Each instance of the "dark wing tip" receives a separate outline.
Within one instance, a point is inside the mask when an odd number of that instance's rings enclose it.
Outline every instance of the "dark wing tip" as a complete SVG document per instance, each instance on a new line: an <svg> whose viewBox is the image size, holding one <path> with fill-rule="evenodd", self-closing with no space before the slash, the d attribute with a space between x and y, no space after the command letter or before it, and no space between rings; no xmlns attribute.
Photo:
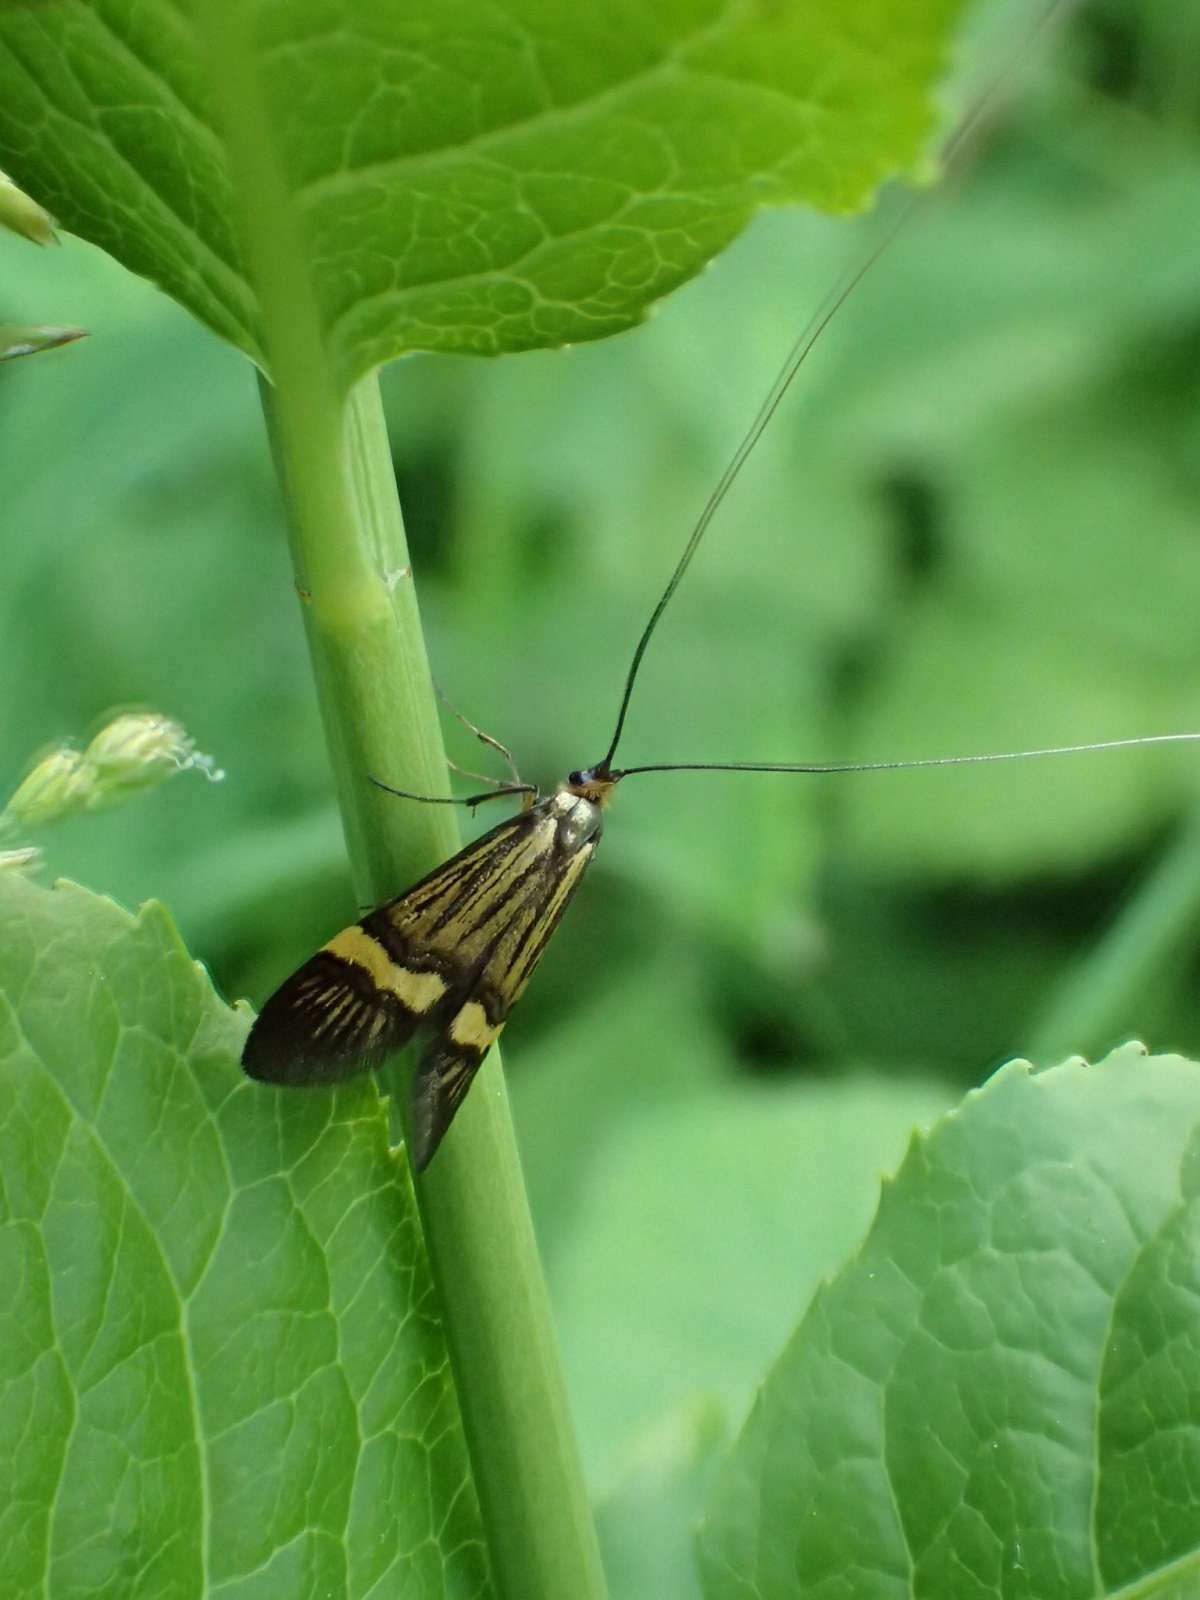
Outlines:
<svg viewBox="0 0 1200 1600"><path fill-rule="evenodd" d="M409 1095L408 1143L410 1166L415 1173L423 1172L438 1149L479 1069L486 1050L457 1046L443 1035L433 1038L423 1054L411 1081Z"/></svg>
<svg viewBox="0 0 1200 1600"><path fill-rule="evenodd" d="M242 1053L242 1068L253 1080L285 1087L318 1085L338 1082L380 1065L388 1055L407 1043L420 1019L392 996L382 992L351 964L321 951L293 974L268 1000L249 1031Z"/></svg>
<svg viewBox="0 0 1200 1600"><path fill-rule="evenodd" d="M441 1132L434 1138L430 1126L418 1126L415 1114L411 1117L408 1138L409 1167L413 1174L423 1173L428 1166L441 1140Z"/></svg>

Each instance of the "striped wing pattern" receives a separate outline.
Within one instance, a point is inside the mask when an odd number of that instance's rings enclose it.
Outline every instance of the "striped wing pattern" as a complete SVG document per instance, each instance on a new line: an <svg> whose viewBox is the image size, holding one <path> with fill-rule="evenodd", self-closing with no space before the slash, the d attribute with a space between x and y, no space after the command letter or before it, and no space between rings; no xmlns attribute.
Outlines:
<svg viewBox="0 0 1200 1600"><path fill-rule="evenodd" d="M532 972L594 853L596 839L564 851L552 800L540 802L481 836L406 892L339 933L298 970L267 1001L249 1034L243 1056L244 1069L253 1078L284 1085L329 1084L378 1066L422 1028L429 1036L410 1090L410 1158L416 1171L427 1165Z"/></svg>

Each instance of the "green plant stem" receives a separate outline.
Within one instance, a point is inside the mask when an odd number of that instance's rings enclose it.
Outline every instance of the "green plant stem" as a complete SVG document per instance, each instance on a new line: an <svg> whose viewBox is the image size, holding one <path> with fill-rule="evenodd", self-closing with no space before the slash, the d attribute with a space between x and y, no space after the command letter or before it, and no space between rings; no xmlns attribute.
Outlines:
<svg viewBox="0 0 1200 1600"><path fill-rule="evenodd" d="M1049 1064L1069 1052L1093 1054L1115 1043L1137 998L1161 971L1192 948L1200 920L1200 810L1196 808L1086 960L1067 975L1034 1028L1028 1052L1037 1064Z"/></svg>
<svg viewBox="0 0 1200 1600"><path fill-rule="evenodd" d="M498 1590L514 1600L603 1595L598 1551L560 1370L556 1340L519 1163L498 1054L493 1050L442 1148L416 1187ZM366 903L386 898L415 875L415 853L429 866L456 847L454 813L445 808L404 805L370 787L367 772L419 792L445 792L446 771L413 585L406 576L408 562L376 381L361 382L348 407L349 478L358 506L355 562L373 574L374 603L348 608L345 584L332 608L320 604L318 588L309 589L305 612L358 893ZM308 518L293 489L291 498L298 570L310 574L305 528L329 550L329 526ZM275 436L286 459L312 454L302 441L291 454L275 406Z"/></svg>
<svg viewBox="0 0 1200 1600"><path fill-rule="evenodd" d="M306 268L305 242L278 159L253 57L252 12L235 0L211 0L193 11L207 38L232 169L243 209L244 238L273 378L262 390L290 524L295 568L357 893L367 903L383 899L453 851L458 840L451 809L401 803L371 787L370 774L419 793L445 793L446 768L376 377L371 376L343 397L323 342ZM416 1185L497 1592L510 1600L600 1600L605 1589L498 1057L494 1049L437 1157Z"/></svg>

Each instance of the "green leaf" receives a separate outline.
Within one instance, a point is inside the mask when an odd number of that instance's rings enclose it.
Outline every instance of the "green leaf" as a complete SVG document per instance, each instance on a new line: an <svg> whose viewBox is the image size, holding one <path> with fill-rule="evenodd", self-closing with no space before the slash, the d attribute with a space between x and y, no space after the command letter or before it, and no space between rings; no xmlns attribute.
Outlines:
<svg viewBox="0 0 1200 1600"><path fill-rule="evenodd" d="M609 1477L635 1438L678 1405L716 1398L735 1419L746 1410L758 1379L819 1279L840 1264L869 1219L879 1174L894 1164L914 1126L944 1109L949 1093L928 1082L887 1084L862 1078L816 1085L714 1087L642 1112L594 1163L569 1253L565 1252L553 1283L564 1351L585 1452L599 1480ZM705 1174L697 1192L694 1173Z"/></svg>
<svg viewBox="0 0 1200 1600"><path fill-rule="evenodd" d="M1077 1059L1038 1075L1013 1062L912 1147L895 1181L885 1186L877 1219L858 1257L816 1296L762 1391L714 1490L701 1540L707 1597L945 1596L960 1600L1019 1594L1046 1600L1115 1592L1183 1596L1200 1583L1200 1500L1193 1489L1200 1455L1200 1333L1196 1319L1200 1158L1200 1068L1130 1044L1093 1067Z"/></svg>
<svg viewBox="0 0 1200 1600"><path fill-rule="evenodd" d="M699 1079L713 1050L694 1046L704 1018L699 995L682 1008L662 962L648 971L660 979L660 1013L691 1052L692 1081L671 1073L672 1056L652 1030L630 1029L631 985L615 990L620 1025L595 1023L594 1054L560 1041L560 1055L597 1059L626 1086L617 1106L602 1107L598 1080L587 1099L567 1081L553 1124L588 1128L591 1148L576 1148L554 1173L553 1202L537 1212L540 1232L551 1229L550 1278L583 1451L600 1509L600 1534L614 1600L685 1600L696 1588L690 1538L717 1451L749 1404L757 1382L817 1281L838 1266L868 1223L880 1173L895 1164L914 1125L943 1111L950 1093L926 1081L887 1083L862 1077L839 1083L748 1085ZM524 1091L518 1103L529 1156L544 1161L548 1137L529 1116L536 1108Z"/></svg>
<svg viewBox="0 0 1200 1600"><path fill-rule="evenodd" d="M9 874L0 881L0 1243L6 1287L0 1345L0 1592L10 1595L345 1597L396 1591L409 1582L430 1596L489 1594L477 1514L410 1189L386 1144L385 1120L373 1090L289 1099L246 1084L235 1065L248 1018L222 1004L157 905L135 917L71 884L48 890Z"/></svg>
<svg viewBox="0 0 1200 1600"><path fill-rule="evenodd" d="M396 0L266 0L230 11L239 39L205 6L190 17L161 0L131 8L127 0L62 0L62 4L0 8L0 160L69 227L161 284L216 330L260 360L263 345L256 285L265 270L262 240L251 267L235 220L238 203L254 207L273 254L306 300L344 382L411 348L489 353L603 337L638 321L648 304L691 276L763 207L802 201L838 212L860 207L884 176L916 165L933 124L928 91L942 69L959 0L888 0L846 13L816 2L732 10L714 0L676 0L652 7L525 0L499 8L472 0L436 0L415 9ZM237 72L236 110L225 127L215 107Z"/></svg>

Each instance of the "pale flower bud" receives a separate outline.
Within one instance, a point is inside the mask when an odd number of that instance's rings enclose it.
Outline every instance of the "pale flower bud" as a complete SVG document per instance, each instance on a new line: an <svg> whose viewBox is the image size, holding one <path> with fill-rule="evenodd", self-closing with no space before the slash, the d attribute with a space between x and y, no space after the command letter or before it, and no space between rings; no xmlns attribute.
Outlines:
<svg viewBox="0 0 1200 1600"><path fill-rule="evenodd" d="M37 762L15 791L5 809L5 820L13 825L41 826L81 810L89 804L95 780L94 770L81 753L67 746L61 746Z"/></svg>
<svg viewBox="0 0 1200 1600"><path fill-rule="evenodd" d="M93 810L119 801L137 790L155 786L181 771L197 768L213 781L220 781L224 774L214 768L211 758L197 752L193 740L176 720L154 713L125 713L108 723L92 740L83 755L95 772L95 783L86 805Z"/></svg>
<svg viewBox="0 0 1200 1600"><path fill-rule="evenodd" d="M178 772L196 768L214 783L224 778L210 757L197 752L193 741L178 722L155 713L125 713L113 719L96 735L83 753L64 744L41 759L24 779L0 814L0 833L12 833L24 827L44 826L80 811L95 811L120 802L141 790L156 786Z"/></svg>

